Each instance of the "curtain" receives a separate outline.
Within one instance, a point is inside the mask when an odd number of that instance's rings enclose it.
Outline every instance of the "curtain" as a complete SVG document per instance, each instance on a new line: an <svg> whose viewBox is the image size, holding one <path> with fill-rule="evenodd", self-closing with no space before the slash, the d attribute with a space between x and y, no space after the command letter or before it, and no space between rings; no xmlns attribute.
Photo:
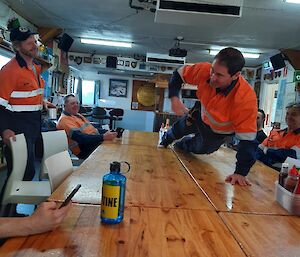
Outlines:
<svg viewBox="0 0 300 257"><path fill-rule="evenodd" d="M78 78L78 83L77 92L76 92L78 96L78 101L79 99L80 104L82 104L82 78Z"/></svg>
<svg viewBox="0 0 300 257"><path fill-rule="evenodd" d="M98 99L100 99L100 85L101 85L100 81L95 81L94 96L94 104L97 105L98 103Z"/></svg>

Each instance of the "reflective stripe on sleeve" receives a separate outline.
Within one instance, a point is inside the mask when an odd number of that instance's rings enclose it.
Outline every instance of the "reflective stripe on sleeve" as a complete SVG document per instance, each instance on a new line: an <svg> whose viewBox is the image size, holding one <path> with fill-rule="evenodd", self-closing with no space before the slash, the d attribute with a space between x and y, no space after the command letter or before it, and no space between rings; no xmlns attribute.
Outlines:
<svg viewBox="0 0 300 257"><path fill-rule="evenodd" d="M11 94L11 98L26 98L33 97L38 95L42 95L44 93L44 89L42 88L37 89L32 91L13 91Z"/></svg>
<svg viewBox="0 0 300 257"><path fill-rule="evenodd" d="M44 105L7 105L6 108L7 109L14 112L33 111L38 111L42 110L43 106Z"/></svg>
<svg viewBox="0 0 300 257"><path fill-rule="evenodd" d="M251 141L256 139L256 137L257 133L255 132L252 132L248 133L236 133L236 137L240 140L247 140Z"/></svg>
<svg viewBox="0 0 300 257"><path fill-rule="evenodd" d="M8 105L8 101L3 98L0 97L0 105L4 106L5 107L9 106Z"/></svg>

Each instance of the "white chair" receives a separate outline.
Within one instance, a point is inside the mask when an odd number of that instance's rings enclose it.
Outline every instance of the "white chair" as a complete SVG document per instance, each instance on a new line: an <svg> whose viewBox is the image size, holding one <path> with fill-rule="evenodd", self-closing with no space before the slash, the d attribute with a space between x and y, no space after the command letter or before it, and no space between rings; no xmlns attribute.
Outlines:
<svg viewBox="0 0 300 257"><path fill-rule="evenodd" d="M41 163L40 180L47 179L48 179L48 175L46 170L45 167L45 160L51 156L57 153L62 152L66 150L68 150L68 141L67 136L64 130L58 130L56 131L42 132L43 146L43 153L44 151L43 157Z"/></svg>
<svg viewBox="0 0 300 257"><path fill-rule="evenodd" d="M73 172L73 168L71 159L69 154L68 151L64 151L62 152L61 152L51 156L45 160L45 168L48 173L51 189L53 193L59 185Z"/></svg>
<svg viewBox="0 0 300 257"><path fill-rule="evenodd" d="M30 204L39 204L44 201L49 197L51 193L50 184L48 181L23 181L27 160L27 146L24 134L16 135L16 141L13 141L11 137L9 144L12 154L12 171L8 179L5 189L2 202L2 206L9 204L15 204L19 203Z"/></svg>

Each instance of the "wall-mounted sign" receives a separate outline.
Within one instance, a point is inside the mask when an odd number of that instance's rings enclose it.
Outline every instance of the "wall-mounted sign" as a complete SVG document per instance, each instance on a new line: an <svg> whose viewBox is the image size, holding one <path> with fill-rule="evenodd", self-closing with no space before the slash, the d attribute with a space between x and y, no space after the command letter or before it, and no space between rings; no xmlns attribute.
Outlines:
<svg viewBox="0 0 300 257"><path fill-rule="evenodd" d="M300 82L300 70L295 70L294 75L294 82Z"/></svg>

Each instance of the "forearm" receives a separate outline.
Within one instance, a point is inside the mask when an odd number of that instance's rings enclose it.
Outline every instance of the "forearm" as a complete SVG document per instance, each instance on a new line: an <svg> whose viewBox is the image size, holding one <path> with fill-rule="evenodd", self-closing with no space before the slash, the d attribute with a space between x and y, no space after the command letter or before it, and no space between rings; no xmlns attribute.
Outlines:
<svg viewBox="0 0 300 257"><path fill-rule="evenodd" d="M238 148L236 156L237 161L236 164L236 168L235 173L238 174L245 176L249 173L250 168L252 167L256 160L256 152L258 144L259 143L255 140L253 141L241 140L238 145Z"/></svg>
<svg viewBox="0 0 300 257"><path fill-rule="evenodd" d="M169 93L169 98L176 96L178 97L180 92L183 81L178 71L176 69L173 74L170 80L168 85Z"/></svg>
<svg viewBox="0 0 300 257"><path fill-rule="evenodd" d="M266 154L269 158L271 158L273 163L279 162L283 163L287 157L297 158L297 155L295 150L291 149L267 149Z"/></svg>
<svg viewBox="0 0 300 257"><path fill-rule="evenodd" d="M74 131L71 136L71 139L75 141L79 144L83 145L87 144L102 143L104 139L103 140L103 135L91 135L82 133L79 131Z"/></svg>
<svg viewBox="0 0 300 257"><path fill-rule="evenodd" d="M35 233L32 222L31 221L31 217L25 217L23 218L0 218L0 238L4 238L20 236L25 236L30 235Z"/></svg>

